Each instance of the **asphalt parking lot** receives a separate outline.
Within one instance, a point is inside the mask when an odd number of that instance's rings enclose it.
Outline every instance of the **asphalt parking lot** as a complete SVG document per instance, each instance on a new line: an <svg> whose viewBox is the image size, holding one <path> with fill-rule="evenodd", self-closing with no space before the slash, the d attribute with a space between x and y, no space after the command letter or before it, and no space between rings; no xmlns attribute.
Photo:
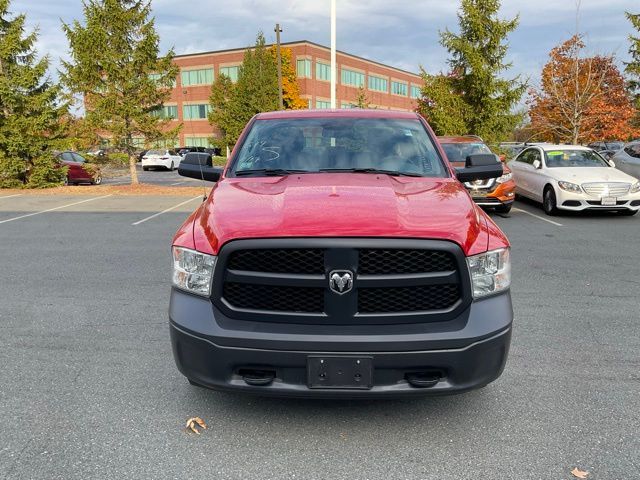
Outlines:
<svg viewBox="0 0 640 480"><path fill-rule="evenodd" d="M535 204L518 202L510 217L492 216L512 241L515 327L510 358L502 378L481 390L459 396L400 401L306 401L257 398L207 391L190 386L174 367L168 335L170 241L179 224L201 201L196 197L41 196L19 195L3 196L0 191L0 363L0 479L163 478L270 479L569 479L574 466L590 472L588 479L640 479L640 347L638 301L640 290L640 263L637 258L640 218L603 214L572 215L549 218ZM197 415L209 426L200 436L184 432L185 419Z"/></svg>
<svg viewBox="0 0 640 480"><path fill-rule="evenodd" d="M146 184L167 186L184 187L200 186L201 181L180 176L177 170L171 171L159 168L154 170L143 171L140 164L137 164L137 170L139 181ZM103 185L126 185L130 184L130 174L116 176L103 178ZM207 186L211 186L211 182L206 182Z"/></svg>

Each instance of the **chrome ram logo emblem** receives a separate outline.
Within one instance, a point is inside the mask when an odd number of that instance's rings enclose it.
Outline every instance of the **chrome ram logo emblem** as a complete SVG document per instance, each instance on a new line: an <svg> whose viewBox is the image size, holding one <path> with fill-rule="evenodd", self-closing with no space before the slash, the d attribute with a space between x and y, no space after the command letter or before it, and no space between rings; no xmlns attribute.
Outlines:
<svg viewBox="0 0 640 480"><path fill-rule="evenodd" d="M329 286L332 291L336 293L341 295L347 293L352 290L353 284L353 273L350 271L346 271L336 270L330 272L329 277Z"/></svg>

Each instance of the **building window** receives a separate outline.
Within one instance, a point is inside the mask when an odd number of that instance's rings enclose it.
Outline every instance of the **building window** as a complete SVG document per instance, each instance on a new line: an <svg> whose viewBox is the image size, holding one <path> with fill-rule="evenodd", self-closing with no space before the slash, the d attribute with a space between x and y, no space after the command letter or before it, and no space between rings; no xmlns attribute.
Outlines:
<svg viewBox="0 0 640 480"><path fill-rule="evenodd" d="M183 120L189 120L206 119L210 108L208 104L195 104L193 105L183 105Z"/></svg>
<svg viewBox="0 0 640 480"><path fill-rule="evenodd" d="M394 94L398 95L407 96L407 92L408 88L407 84L403 82L393 81L391 83L391 93Z"/></svg>
<svg viewBox="0 0 640 480"><path fill-rule="evenodd" d="M411 98L415 98L413 99L420 98L421 96L421 89L420 87L415 85L411 85L410 94Z"/></svg>
<svg viewBox="0 0 640 480"><path fill-rule="evenodd" d="M149 78L155 82L159 82L162 77L162 75L157 73L152 73L148 75ZM176 79L174 78L172 82L171 88L175 88L176 86Z"/></svg>
<svg viewBox="0 0 640 480"><path fill-rule="evenodd" d="M368 77L368 86L369 90L384 92L388 92L388 82L386 78L379 77L370 75Z"/></svg>
<svg viewBox="0 0 640 480"><path fill-rule="evenodd" d="M166 105L153 111L152 114L157 117L164 119L177 119L178 115L177 106L173 105L169 106Z"/></svg>
<svg viewBox="0 0 640 480"><path fill-rule="evenodd" d="M353 71L348 69L342 68L341 71L341 83L344 85L359 87L364 86L364 74L360 72Z"/></svg>
<svg viewBox="0 0 640 480"><path fill-rule="evenodd" d="M331 68L329 64L322 63L320 62L316 62L316 79L321 80L330 81L331 77Z"/></svg>
<svg viewBox="0 0 640 480"><path fill-rule="evenodd" d="M310 78L312 77L311 70L311 60L307 59L298 59L296 64L297 66L297 77Z"/></svg>
<svg viewBox="0 0 640 480"><path fill-rule="evenodd" d="M219 74L227 76L234 84L238 81L239 70L239 66L228 66L226 67L220 67L219 70Z"/></svg>
<svg viewBox="0 0 640 480"><path fill-rule="evenodd" d="M341 108L344 109L350 109L357 108L357 105L347 102L341 102Z"/></svg>
<svg viewBox="0 0 640 480"><path fill-rule="evenodd" d="M184 142L185 142L185 146L190 147L202 147L207 148L211 146L211 137L185 137Z"/></svg>
<svg viewBox="0 0 640 480"><path fill-rule="evenodd" d="M319 109L329 109L331 108L331 104L330 101L328 101L316 100L316 108Z"/></svg>
<svg viewBox="0 0 640 480"><path fill-rule="evenodd" d="M212 67L207 69L189 70L181 71L181 80L182 86L201 85L213 84L214 72Z"/></svg>
<svg viewBox="0 0 640 480"><path fill-rule="evenodd" d="M312 109L313 107L313 102L311 98L309 98L307 102L308 104L308 109Z"/></svg>

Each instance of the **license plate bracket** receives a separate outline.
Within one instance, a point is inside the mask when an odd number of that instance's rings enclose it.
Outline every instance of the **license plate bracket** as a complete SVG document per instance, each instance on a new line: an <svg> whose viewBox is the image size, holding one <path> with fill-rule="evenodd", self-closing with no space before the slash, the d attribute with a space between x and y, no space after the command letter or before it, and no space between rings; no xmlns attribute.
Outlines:
<svg viewBox="0 0 640 480"><path fill-rule="evenodd" d="M617 198L613 197L602 197L601 201L601 205L604 206L615 206L617 203Z"/></svg>
<svg viewBox="0 0 640 480"><path fill-rule="evenodd" d="M339 356L314 356L307 356L307 383L309 388L314 389L320 388L331 389L359 389L366 390L372 388L373 378L373 357Z"/></svg>

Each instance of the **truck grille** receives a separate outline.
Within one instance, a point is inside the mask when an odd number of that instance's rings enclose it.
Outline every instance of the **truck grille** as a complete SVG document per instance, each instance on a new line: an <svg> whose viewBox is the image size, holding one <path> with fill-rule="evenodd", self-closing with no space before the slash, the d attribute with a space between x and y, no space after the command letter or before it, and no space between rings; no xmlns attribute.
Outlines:
<svg viewBox="0 0 640 480"><path fill-rule="evenodd" d="M358 311L362 313L378 313L423 311L448 309L457 302L460 297L458 284L444 284L442 285L431 285L407 287L385 288L361 288L358 293Z"/></svg>
<svg viewBox="0 0 640 480"><path fill-rule="evenodd" d="M278 273L309 274L324 274L324 252L319 249L257 249L255 250L243 250L234 252L230 257L227 268L234 270L239 270L263 272Z"/></svg>
<svg viewBox="0 0 640 480"><path fill-rule="evenodd" d="M432 272L455 270L455 261L452 255L446 252L426 250L375 249L361 249L359 256L359 264L358 273L371 275L382 274L392 274Z"/></svg>
<svg viewBox="0 0 640 480"><path fill-rule="evenodd" d="M628 183L585 183L581 186L587 194L598 197L618 197L626 195L629 191L631 185Z"/></svg>
<svg viewBox="0 0 640 480"><path fill-rule="evenodd" d="M239 308L270 311L316 313L322 312L324 303L324 288L304 288L289 286L257 285L234 283L225 283L224 290L224 296L230 303Z"/></svg>
<svg viewBox="0 0 640 480"><path fill-rule="evenodd" d="M469 277L464 256L458 246L450 242L425 240L353 239L264 239L260 240L238 240L224 246L220 251L215 272L213 301L228 317L259 321L342 324L385 323L411 323L448 320L471 301ZM330 273L335 271L352 274L352 288L342 292L330 287ZM297 243L311 246L302 249Z"/></svg>

